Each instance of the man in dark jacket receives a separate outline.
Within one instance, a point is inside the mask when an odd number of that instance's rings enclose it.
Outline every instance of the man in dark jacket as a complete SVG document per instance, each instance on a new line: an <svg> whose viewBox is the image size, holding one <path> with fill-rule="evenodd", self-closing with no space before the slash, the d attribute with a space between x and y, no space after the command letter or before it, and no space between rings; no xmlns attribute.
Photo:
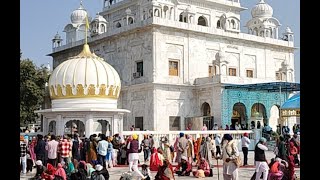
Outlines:
<svg viewBox="0 0 320 180"><path fill-rule="evenodd" d="M44 166L46 166L45 156L46 152L45 148L46 144L47 143L43 140L43 136L40 134L38 134L37 137L37 143L34 149L35 155L36 153L36 158L37 160L41 160L42 161Z"/></svg>

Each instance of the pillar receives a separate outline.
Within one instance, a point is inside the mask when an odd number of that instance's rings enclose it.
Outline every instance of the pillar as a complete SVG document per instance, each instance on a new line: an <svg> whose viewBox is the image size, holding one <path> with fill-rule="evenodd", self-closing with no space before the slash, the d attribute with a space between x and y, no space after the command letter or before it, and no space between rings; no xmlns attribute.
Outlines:
<svg viewBox="0 0 320 180"><path fill-rule="evenodd" d="M87 114L85 117L85 137L89 138L89 137L93 132L93 125L94 121L93 123L93 118L92 114Z"/></svg>
<svg viewBox="0 0 320 180"><path fill-rule="evenodd" d="M62 117L61 113L60 115L59 113L56 117L56 135L63 135L64 133L64 125Z"/></svg>
<svg viewBox="0 0 320 180"><path fill-rule="evenodd" d="M44 135L48 134L48 131L49 127L47 126L49 126L48 119L45 117L43 117L43 133Z"/></svg>

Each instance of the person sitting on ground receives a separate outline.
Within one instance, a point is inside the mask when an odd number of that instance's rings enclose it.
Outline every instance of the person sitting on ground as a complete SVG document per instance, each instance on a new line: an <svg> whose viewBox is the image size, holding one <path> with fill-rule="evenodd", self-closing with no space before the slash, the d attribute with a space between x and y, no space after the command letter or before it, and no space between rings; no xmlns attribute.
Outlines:
<svg viewBox="0 0 320 180"><path fill-rule="evenodd" d="M95 170L96 171L92 172L91 176L91 180L109 180L109 173L107 169L104 169L102 165L98 164L95 166Z"/></svg>
<svg viewBox="0 0 320 180"><path fill-rule="evenodd" d="M71 178L70 180L86 180L87 178L86 163L84 161L80 161L77 166L77 169L75 173L72 173Z"/></svg>
<svg viewBox="0 0 320 180"><path fill-rule="evenodd" d="M166 158L163 162L163 166L160 166L157 173L155 177L155 180L172 180L176 179L174 177L174 172L171 164Z"/></svg>
<svg viewBox="0 0 320 180"><path fill-rule="evenodd" d="M178 173L178 176L189 176L191 171L192 171L192 167L190 163L187 161L187 157L186 156L182 156L181 158L181 162L178 165L174 171L177 175ZM181 171L180 169L181 167Z"/></svg>
<svg viewBox="0 0 320 180"><path fill-rule="evenodd" d="M91 164L92 163L86 163L87 179L88 177L90 179L92 172L96 171L95 170Z"/></svg>
<svg viewBox="0 0 320 180"><path fill-rule="evenodd" d="M61 163L58 163L56 172L55 173L55 178L59 178L58 177L63 180L67 180L67 178L65 170L64 171L63 167Z"/></svg>
<svg viewBox="0 0 320 180"><path fill-rule="evenodd" d="M41 160L37 160L35 164L36 164L36 173L33 179L36 180L41 180L41 174L46 171L47 168L44 166L43 165Z"/></svg>
<svg viewBox="0 0 320 180"><path fill-rule="evenodd" d="M270 170L269 171L268 179L271 180L282 180L284 174L281 170L281 166L283 166L285 165L281 163L282 159L278 158L274 159L276 160L272 159L270 164L269 165Z"/></svg>
<svg viewBox="0 0 320 180"><path fill-rule="evenodd" d="M205 159L205 158L202 157L200 160L200 164L198 165L198 169L195 171L193 171L193 176L198 177L200 177L202 173L203 172L205 176L205 177L209 177L210 173L210 167L208 163Z"/></svg>
<svg viewBox="0 0 320 180"><path fill-rule="evenodd" d="M163 159L164 159L162 155L162 154L159 153L156 148L152 148L152 152L150 160L150 170L153 171L158 171L158 167L163 165Z"/></svg>
<svg viewBox="0 0 320 180"><path fill-rule="evenodd" d="M141 172L145 177L144 180L151 180L152 176L151 175L150 169L149 169L148 165L144 164L140 167L142 167Z"/></svg>
<svg viewBox="0 0 320 180"><path fill-rule="evenodd" d="M51 165L53 164L47 163L47 169L41 174L41 178L47 180L53 180L55 176L56 168L55 168Z"/></svg>

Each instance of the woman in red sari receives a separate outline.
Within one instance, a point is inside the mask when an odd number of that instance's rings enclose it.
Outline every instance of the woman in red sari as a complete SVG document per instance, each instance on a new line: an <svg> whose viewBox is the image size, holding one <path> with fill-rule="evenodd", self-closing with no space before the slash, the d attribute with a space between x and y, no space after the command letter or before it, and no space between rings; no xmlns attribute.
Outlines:
<svg viewBox="0 0 320 180"><path fill-rule="evenodd" d="M163 156L159 153L158 152L156 148L154 147L153 146L152 153L150 159L150 170L153 171L158 171L158 167L163 165Z"/></svg>

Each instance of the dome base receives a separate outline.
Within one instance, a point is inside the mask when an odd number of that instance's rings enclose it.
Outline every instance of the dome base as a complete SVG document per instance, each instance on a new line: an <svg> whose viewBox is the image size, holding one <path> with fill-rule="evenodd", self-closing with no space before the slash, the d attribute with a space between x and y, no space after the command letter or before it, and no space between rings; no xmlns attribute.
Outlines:
<svg viewBox="0 0 320 180"><path fill-rule="evenodd" d="M73 98L71 99L60 99L52 100L52 108L98 108L113 109L117 109L117 99L105 98Z"/></svg>

